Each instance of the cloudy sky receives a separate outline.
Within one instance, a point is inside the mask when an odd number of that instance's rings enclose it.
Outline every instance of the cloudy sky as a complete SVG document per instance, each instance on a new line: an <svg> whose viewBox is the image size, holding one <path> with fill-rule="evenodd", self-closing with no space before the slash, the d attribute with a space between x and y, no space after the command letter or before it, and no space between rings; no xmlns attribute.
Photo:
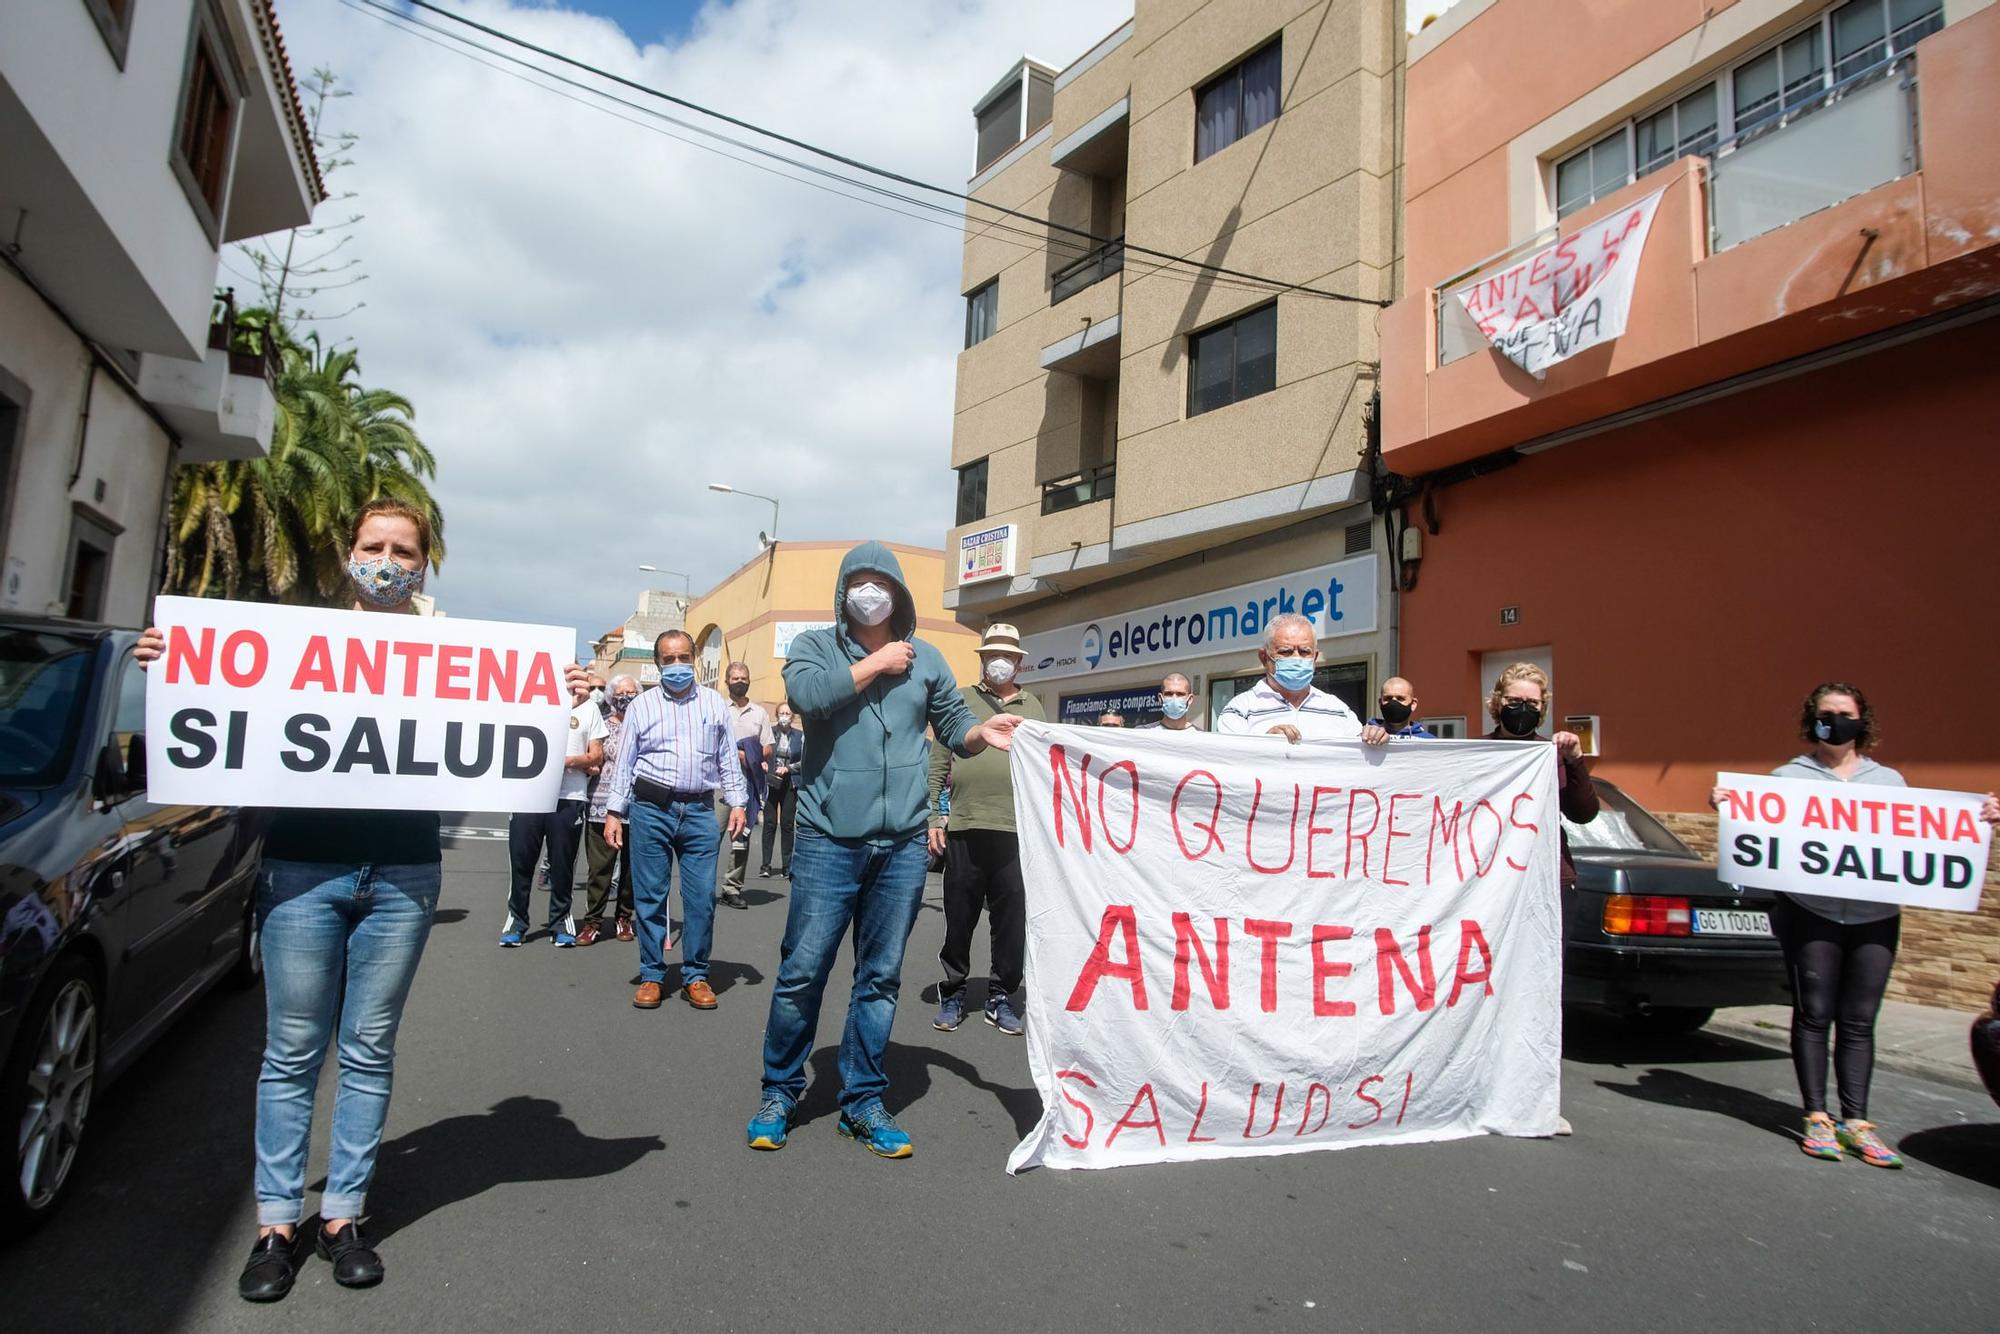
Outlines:
<svg viewBox="0 0 2000 1334"><path fill-rule="evenodd" d="M364 212L351 247L365 261L364 308L324 329L359 346L365 380L408 394L422 435L438 455L450 554L432 589L453 615L573 625L586 639L621 621L647 580L638 561L690 573L697 593L753 555L769 506L705 489L715 479L779 498L781 539L883 538L938 546L953 515L948 453L955 354L962 340L958 231L867 208L695 149L455 56L336 0L278 0L295 68L330 67L352 91L329 122L361 138L333 185L359 199L323 206L321 221ZM603 68L925 180L963 186L973 159L971 104L1024 52L1060 67L1130 16L1130 0L469 0L468 15Z"/></svg>

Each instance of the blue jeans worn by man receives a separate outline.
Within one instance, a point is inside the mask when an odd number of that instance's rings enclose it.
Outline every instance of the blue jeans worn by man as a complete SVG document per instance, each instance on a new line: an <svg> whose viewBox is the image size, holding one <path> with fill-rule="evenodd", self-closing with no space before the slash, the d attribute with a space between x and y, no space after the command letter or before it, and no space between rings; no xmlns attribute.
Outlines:
<svg viewBox="0 0 2000 1334"><path fill-rule="evenodd" d="M431 929L440 887L440 864L361 865L266 861L257 899L267 1005L267 1037L257 1096L255 1190L260 1225L297 1225L304 1217L305 1172L316 1088L338 1016L339 1081L332 1111L329 1162L320 1215L330 1219L362 1217L390 1102L395 1042L405 1001Z"/></svg>
<svg viewBox="0 0 2000 1334"><path fill-rule="evenodd" d="M709 800L703 795L659 804L635 798L628 808L626 838L631 854L642 982L665 984L664 956L669 925L669 893L673 866L678 863L683 917L681 987L708 978L712 942L720 829Z"/></svg>

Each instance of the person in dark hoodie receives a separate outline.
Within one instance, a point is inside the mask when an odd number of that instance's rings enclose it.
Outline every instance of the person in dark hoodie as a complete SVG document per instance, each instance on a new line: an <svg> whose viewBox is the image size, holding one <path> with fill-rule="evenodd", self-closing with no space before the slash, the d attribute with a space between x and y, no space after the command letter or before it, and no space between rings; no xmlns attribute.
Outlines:
<svg viewBox="0 0 2000 1334"><path fill-rule="evenodd" d="M783 672L787 695L811 737L798 783L797 832L787 924L765 1033L761 1103L746 1127L749 1147L771 1151L784 1147L792 1113L805 1088L805 1070L826 985L839 947L852 928L855 953L854 978L838 1065L842 1081L838 1132L885 1158L910 1157L911 1140L882 1104L888 1081L882 1064L894 1017L905 948L920 907L927 865L928 730L959 756L1010 747L1020 714L999 714L980 723L966 705L941 652L914 637L917 616L898 561L886 545L866 541L845 555L834 591L834 625L795 638Z"/></svg>

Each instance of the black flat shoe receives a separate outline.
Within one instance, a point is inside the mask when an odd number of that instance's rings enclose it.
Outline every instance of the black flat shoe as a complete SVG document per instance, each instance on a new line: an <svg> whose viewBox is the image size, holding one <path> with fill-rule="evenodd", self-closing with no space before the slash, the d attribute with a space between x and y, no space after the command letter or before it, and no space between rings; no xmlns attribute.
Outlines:
<svg viewBox="0 0 2000 1334"><path fill-rule="evenodd" d="M322 1227L318 1234L316 1248L318 1254L333 1265L335 1281L343 1287L354 1288L371 1287L381 1282L384 1276L384 1267L374 1248L360 1232L358 1222L351 1222L337 1234L331 1235Z"/></svg>
<svg viewBox="0 0 2000 1334"><path fill-rule="evenodd" d="M293 1286L297 1271L295 1239L274 1232L257 1239L239 1279L239 1294L245 1300L255 1302L275 1302L286 1296Z"/></svg>

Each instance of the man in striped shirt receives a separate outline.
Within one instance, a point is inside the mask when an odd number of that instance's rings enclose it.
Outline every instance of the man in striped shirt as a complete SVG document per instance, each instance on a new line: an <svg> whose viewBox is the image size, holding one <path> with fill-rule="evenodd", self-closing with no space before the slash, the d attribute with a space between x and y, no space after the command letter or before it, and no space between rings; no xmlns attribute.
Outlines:
<svg viewBox="0 0 2000 1334"><path fill-rule="evenodd" d="M1318 689L1312 683L1318 656L1317 631L1312 621L1301 615L1288 613L1273 617L1267 625L1264 647L1258 652L1267 674L1250 689L1231 700L1216 719L1214 732L1224 735L1280 735L1295 744L1303 740L1360 739L1372 745L1385 743L1390 736L1381 726L1364 725L1338 697Z"/></svg>
<svg viewBox="0 0 2000 1334"><path fill-rule="evenodd" d="M630 839L642 978L632 1002L636 1008L655 1009L662 1003L670 876L674 861L679 863L683 916L681 997L696 1009L713 1010L718 1003L707 979L714 921L717 859L724 831L719 828L714 796L719 788L728 811L726 836L735 837L746 828L747 785L738 759L734 721L721 694L694 681L692 638L683 630L668 630L655 640L662 685L639 696L626 712L606 809L604 839L616 849Z"/></svg>

